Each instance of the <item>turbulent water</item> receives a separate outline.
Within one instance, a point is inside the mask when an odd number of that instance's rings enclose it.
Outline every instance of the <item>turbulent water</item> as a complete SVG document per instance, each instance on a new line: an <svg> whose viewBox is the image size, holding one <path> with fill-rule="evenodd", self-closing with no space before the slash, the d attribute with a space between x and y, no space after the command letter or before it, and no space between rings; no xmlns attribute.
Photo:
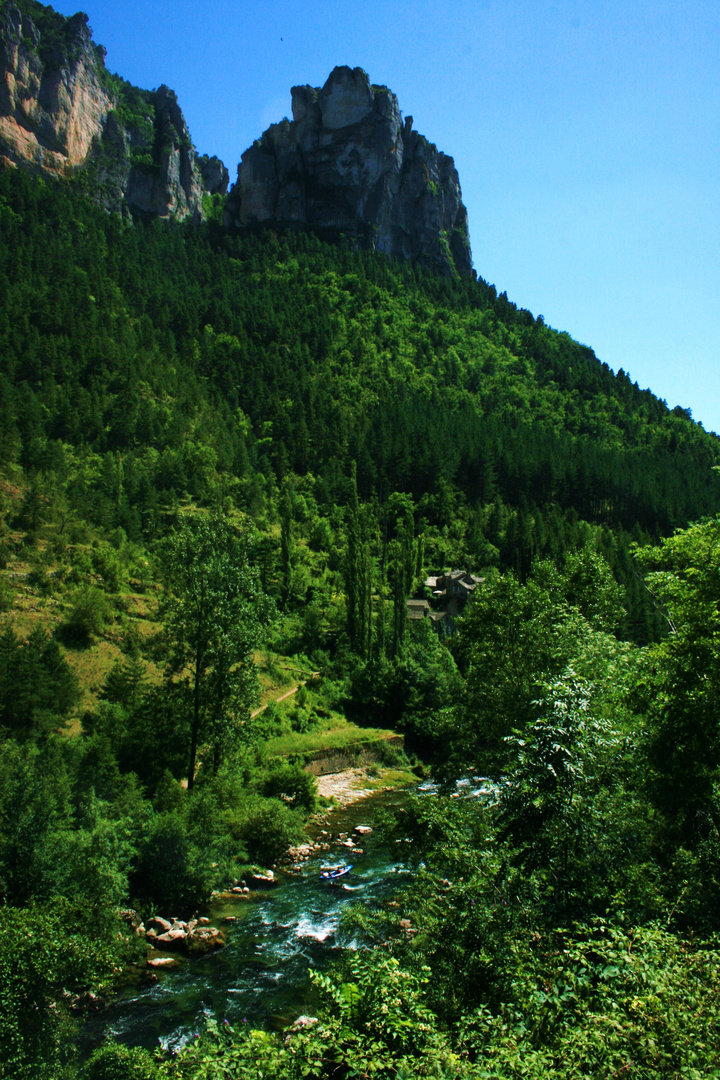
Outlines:
<svg viewBox="0 0 720 1080"><path fill-rule="evenodd" d="M278 887L253 895L250 901L228 900L215 905L207 912L213 924L226 930L227 947L205 958L186 961L174 971L161 972L156 983L145 982L127 990L111 1007L87 1023L83 1041L91 1045L108 1034L132 1045L177 1049L211 1017L239 1024L279 1026L314 1008L308 973L310 967L326 968L338 949L358 944L339 928L344 908L357 901L377 903L405 884L409 873L403 863L404 844L387 844L379 832L356 839L364 854L357 856L340 846L306 862L300 876L279 875ZM382 793L332 813L328 828L332 833L351 832L356 824L374 825L376 810L407 798L401 793ZM325 862L353 862L353 871L343 881L349 888L319 882L319 867ZM222 920L228 915L237 917L237 921L226 926Z"/></svg>

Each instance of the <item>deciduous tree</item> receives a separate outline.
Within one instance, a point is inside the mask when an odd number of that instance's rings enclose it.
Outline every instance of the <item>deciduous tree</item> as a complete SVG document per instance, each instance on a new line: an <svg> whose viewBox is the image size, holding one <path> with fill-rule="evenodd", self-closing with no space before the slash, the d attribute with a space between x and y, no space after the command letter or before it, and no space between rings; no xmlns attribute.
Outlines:
<svg viewBox="0 0 720 1080"><path fill-rule="evenodd" d="M184 687L190 724L188 788L193 786L199 744L205 742L212 754L215 769L223 752L240 738L242 725L257 697L257 679L252 654L259 641L260 627L269 615L269 604L260 587L258 575L251 563L252 537L248 526L235 527L220 515L188 519L165 543L161 552L166 578L164 626L169 649L167 676Z"/></svg>

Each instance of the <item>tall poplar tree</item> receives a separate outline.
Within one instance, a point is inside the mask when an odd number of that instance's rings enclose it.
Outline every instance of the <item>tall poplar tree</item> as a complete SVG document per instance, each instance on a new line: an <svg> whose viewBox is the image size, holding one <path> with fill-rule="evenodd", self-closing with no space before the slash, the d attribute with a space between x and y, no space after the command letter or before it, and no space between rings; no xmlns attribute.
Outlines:
<svg viewBox="0 0 720 1080"><path fill-rule="evenodd" d="M188 790L193 786L199 747L206 743L216 768L223 753L240 739L242 726L258 696L253 652L259 641L260 628L269 613L269 604L260 587L257 571L251 565L252 539L248 525L237 529L219 514L206 518L188 519L163 545L162 558L165 573L164 630L170 648L165 677L182 690L187 706L190 734L188 769Z"/></svg>

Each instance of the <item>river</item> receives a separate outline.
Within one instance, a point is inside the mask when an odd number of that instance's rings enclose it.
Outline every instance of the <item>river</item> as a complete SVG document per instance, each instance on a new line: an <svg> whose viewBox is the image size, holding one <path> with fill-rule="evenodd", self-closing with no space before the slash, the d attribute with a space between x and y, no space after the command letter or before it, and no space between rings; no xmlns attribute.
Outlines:
<svg viewBox="0 0 720 1080"><path fill-rule="evenodd" d="M107 1035L132 1045L176 1050L211 1017L236 1024L281 1027L314 1008L308 968L326 968L339 949L359 944L339 928L343 910L353 902L378 903L407 883L409 872L403 862L404 844L388 843L378 830L356 839L364 854L356 856L337 843L320 857L309 858L298 877L278 872L278 883L274 888L252 894L251 899L216 901L205 913L226 932L227 946L207 957L186 961L175 970L160 972L155 983L144 975L125 989L109 1008L87 1020L82 1040L88 1048ZM315 827L313 838L325 827L335 837L342 832L351 833L357 824L374 826L378 809L403 803L408 797L404 791L378 793L330 814L328 823ZM319 869L322 863L353 862L353 871L345 880L351 891L319 882ZM225 926L224 917L233 915L238 920Z"/></svg>

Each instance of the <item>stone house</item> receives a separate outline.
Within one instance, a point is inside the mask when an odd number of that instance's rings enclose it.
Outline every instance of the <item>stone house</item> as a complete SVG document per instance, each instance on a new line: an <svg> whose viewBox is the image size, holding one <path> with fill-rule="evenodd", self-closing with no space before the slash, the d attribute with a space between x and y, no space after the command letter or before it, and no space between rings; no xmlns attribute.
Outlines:
<svg viewBox="0 0 720 1080"><path fill-rule="evenodd" d="M463 570L456 569L442 574L428 577L424 583L423 595L407 601L408 620L415 621L429 617L437 626L438 631L450 634L456 630L455 620L462 612L468 600L484 579Z"/></svg>

